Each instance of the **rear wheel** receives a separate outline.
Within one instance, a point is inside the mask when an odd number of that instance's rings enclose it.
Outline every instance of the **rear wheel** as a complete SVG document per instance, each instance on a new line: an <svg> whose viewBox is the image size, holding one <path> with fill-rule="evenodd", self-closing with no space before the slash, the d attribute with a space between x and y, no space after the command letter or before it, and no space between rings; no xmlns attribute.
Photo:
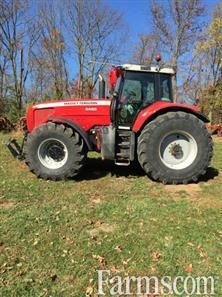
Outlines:
<svg viewBox="0 0 222 297"><path fill-rule="evenodd" d="M26 162L32 172L43 179L60 180L75 176L80 172L84 164L86 157L86 151L83 139L82 139L78 133L72 130L72 129L61 124L48 123L39 127L30 134L29 133L25 147L25 154Z"/></svg>
<svg viewBox="0 0 222 297"><path fill-rule="evenodd" d="M211 137L206 128L203 122L193 115L185 112L169 112L158 117L144 128L138 140L138 157L140 164L144 170L152 179L160 181L167 184L176 184L181 183L196 182L201 175L205 174L207 168L210 162L212 155L212 142Z"/></svg>

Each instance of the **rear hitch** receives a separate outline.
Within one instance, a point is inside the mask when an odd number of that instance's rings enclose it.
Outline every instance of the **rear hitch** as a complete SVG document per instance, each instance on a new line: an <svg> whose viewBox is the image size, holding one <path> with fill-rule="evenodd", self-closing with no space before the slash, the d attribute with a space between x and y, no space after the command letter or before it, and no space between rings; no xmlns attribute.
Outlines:
<svg viewBox="0 0 222 297"><path fill-rule="evenodd" d="M23 152L24 145L26 138L26 134L23 139L22 145L19 145L16 139L10 139L6 145L14 158L19 160L21 161L25 159Z"/></svg>

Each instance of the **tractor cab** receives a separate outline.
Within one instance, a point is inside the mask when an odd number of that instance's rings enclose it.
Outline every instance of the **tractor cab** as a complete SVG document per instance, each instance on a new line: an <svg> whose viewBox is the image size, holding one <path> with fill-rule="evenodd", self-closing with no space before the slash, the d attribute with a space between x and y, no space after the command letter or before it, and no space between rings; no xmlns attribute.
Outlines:
<svg viewBox="0 0 222 297"><path fill-rule="evenodd" d="M172 76L176 74L173 68L168 67L160 68L159 66L155 67L127 64L126 64L112 68L109 75L110 91L113 96L111 107L111 120L114 124L132 127L133 124L139 112L146 107L158 101L173 102L172 81Z"/></svg>

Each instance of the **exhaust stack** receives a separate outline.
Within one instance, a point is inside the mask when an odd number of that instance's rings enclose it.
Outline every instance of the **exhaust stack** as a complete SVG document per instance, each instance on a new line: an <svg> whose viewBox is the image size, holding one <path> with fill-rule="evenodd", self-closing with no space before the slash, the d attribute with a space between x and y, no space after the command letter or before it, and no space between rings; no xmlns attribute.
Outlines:
<svg viewBox="0 0 222 297"><path fill-rule="evenodd" d="M100 73L99 75L99 98L105 98L105 81L102 75Z"/></svg>

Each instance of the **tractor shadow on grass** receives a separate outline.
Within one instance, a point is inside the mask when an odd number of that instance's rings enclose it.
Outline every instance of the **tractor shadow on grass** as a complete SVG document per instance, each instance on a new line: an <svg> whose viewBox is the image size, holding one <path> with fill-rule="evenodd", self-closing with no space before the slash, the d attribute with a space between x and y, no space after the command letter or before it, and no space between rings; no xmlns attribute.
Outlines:
<svg viewBox="0 0 222 297"><path fill-rule="evenodd" d="M99 158L88 158L86 165L82 172L75 180L79 181L86 180L94 180L110 175L113 177L139 177L146 176L145 172L142 169L139 164L140 163L136 163L136 162L129 166L119 166L115 165L113 161L105 160L104 161ZM214 179L215 177L219 175L219 170L216 170L218 169L212 167L208 167L206 174L199 179L197 183L202 182L207 182Z"/></svg>
<svg viewBox="0 0 222 297"><path fill-rule="evenodd" d="M214 179L214 178L218 176L220 172L219 171L219 170L213 167L208 167L205 175L201 176L198 181L198 183L201 182L207 182Z"/></svg>
<svg viewBox="0 0 222 297"><path fill-rule="evenodd" d="M116 177L139 177L144 176L146 175L144 171L142 169L139 164L133 164L129 166L119 166L115 165L113 161L105 160L104 161L99 158L89 158L82 172L77 179L76 177L75 180L79 181L84 180L95 180L106 176L109 175Z"/></svg>

